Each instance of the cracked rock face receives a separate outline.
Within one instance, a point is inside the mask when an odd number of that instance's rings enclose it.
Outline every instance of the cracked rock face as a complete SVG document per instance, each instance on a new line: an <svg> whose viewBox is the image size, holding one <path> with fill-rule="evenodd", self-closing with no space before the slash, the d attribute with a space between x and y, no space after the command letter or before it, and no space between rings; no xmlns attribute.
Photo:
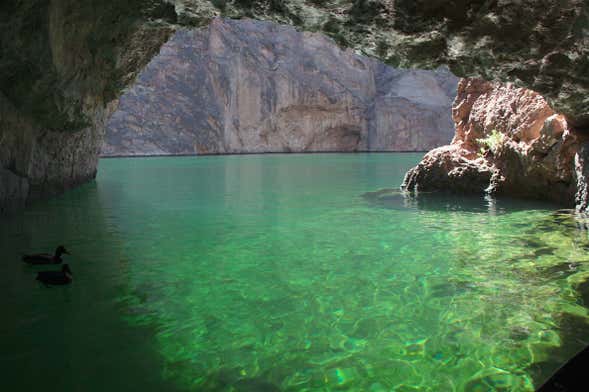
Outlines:
<svg viewBox="0 0 589 392"><path fill-rule="evenodd" d="M56 194L94 178L106 120L114 108L119 90L128 83L169 37L173 28L161 18L166 17L165 8L158 7L158 2L133 0L126 2L89 2L69 0L31 0L27 1L9 1L0 3L0 214L13 211L30 201Z"/></svg>
<svg viewBox="0 0 589 392"><path fill-rule="evenodd" d="M427 68L448 64L454 74L461 76L479 76L488 80L510 81L538 92L547 98L557 112L566 115L569 122L580 127L589 125L588 80L586 76L589 65L589 4L582 0L471 0L205 0L141 0L92 2L88 0L27 0L16 2L4 2L0 7L1 54L0 59L0 89L15 106L48 128L63 130L83 129L93 119L86 113L88 106L103 105L113 100L151 58L178 26L205 26L215 16L246 17L294 25L302 30L322 32L335 39L337 43L381 59L393 66ZM100 99L88 100L89 96Z"/></svg>
<svg viewBox="0 0 589 392"><path fill-rule="evenodd" d="M0 215L23 207L25 202L60 193L67 189L81 184L95 177L99 151L103 140L105 123L115 106L114 103L93 114L93 125L74 133L59 132L40 128L26 116L22 114L0 94L0 129L6 130L0 134Z"/></svg>
<svg viewBox="0 0 589 392"><path fill-rule="evenodd" d="M182 23L201 23L204 15L246 16L296 25L305 30L325 32L342 45L355 48L366 54L377 57L394 66L428 68L448 64L453 73L460 76L479 77L488 80L508 81L538 92L546 98L556 112L564 114L570 123L579 127L589 126L589 80L586 76L589 68L589 3L583 0L496 0L291 0L215 0L210 3L192 0L175 0L175 6Z"/></svg>
<svg viewBox="0 0 589 392"><path fill-rule="evenodd" d="M570 127L564 116L554 112L542 96L532 91L507 84L488 82L478 79L462 79L459 84L458 94L453 107L453 116L456 126L456 134L451 145L431 150L418 165L407 173L402 187L411 191L421 191L442 190L454 192L517 196L536 199L550 200L570 206L576 205L581 210L587 210L587 136Z"/></svg>
<svg viewBox="0 0 589 392"><path fill-rule="evenodd" d="M71 181L72 168L64 164L57 175L50 164L45 171L30 152L42 145L41 151L50 151L56 146L43 145L51 142L45 135L54 132L63 133L61 147L68 149L67 144L85 143L73 134L86 135L85 130L95 129L99 138L102 119L109 105L158 51L161 46L179 26L205 26L214 16L247 17L294 25L303 30L324 32L340 44L377 57L394 66L434 68L447 63L453 73L460 76L478 76L488 80L510 81L541 93L556 111L564 115L568 125L580 131L589 127L589 65L588 2L581 0L471 0L130 0L126 1L112 0L24 0L0 2L0 92L5 104L25 127L12 127L14 120L2 118L0 129L3 151L20 151L0 160L3 176L1 182L12 184L1 191L0 195L19 195L20 201L0 197L0 205L20 204L29 197L28 192L35 188L34 194L52 194L56 184L76 184L88 179L93 170L81 168L75 181ZM40 186L27 188L18 184L13 175ZM81 149L95 152L93 135ZM33 178L23 167L38 166ZM18 141L27 145L8 144ZM79 164L85 166L85 157Z"/></svg>
<svg viewBox="0 0 589 392"><path fill-rule="evenodd" d="M140 75L136 84L121 97L119 108L108 124L102 155L133 155L337 151L424 151L449 142L454 134L454 127L451 117L451 103L455 96L458 79L446 70L429 71L397 70L376 61L339 48L333 41L320 34L299 32L291 27L250 20L215 19L206 30L179 30L162 48L160 53Z"/></svg>

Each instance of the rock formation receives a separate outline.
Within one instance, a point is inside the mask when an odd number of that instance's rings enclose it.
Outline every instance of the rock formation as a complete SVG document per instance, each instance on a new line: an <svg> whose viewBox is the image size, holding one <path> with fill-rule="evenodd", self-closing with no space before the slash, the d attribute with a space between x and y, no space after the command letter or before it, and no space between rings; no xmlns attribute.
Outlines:
<svg viewBox="0 0 589 392"><path fill-rule="evenodd" d="M58 193L94 178L106 120L115 107L120 89L134 79L135 75L159 49L173 31L170 25L176 18L172 7L159 7L153 2L134 0L123 2L82 2L71 0L35 1L9 1L0 3L0 215L22 206L28 201Z"/></svg>
<svg viewBox="0 0 589 392"><path fill-rule="evenodd" d="M102 0L24 0L0 2L0 94L12 116L31 127L14 127L14 121L1 118L0 140L4 140L0 157L0 206L22 204L29 196L27 189L36 189L40 196L85 180L93 170L73 170L80 176L72 179L72 166L63 165L57 170L44 168L34 157L38 149L52 151L51 140L42 136L50 132L62 132L62 146L95 131L100 138L102 118L108 113L107 107L134 78L178 26L203 26L216 16L249 17L296 25L305 30L325 32L339 43L378 57L395 66L432 67L448 63L453 73L460 76L480 76L486 79L511 81L541 93L558 113L564 114L568 123L581 130L589 126L588 78L589 58L589 3L582 0L461 1L421 0L354 0L332 1L308 0ZM34 178L24 169L38 162L43 169ZM3 151L17 151L7 159Z"/></svg>
<svg viewBox="0 0 589 392"><path fill-rule="evenodd" d="M92 124L80 131L73 133L60 132L41 127L28 117L17 110L5 97L0 94L0 130L4 130L0 135L0 214L22 207L27 200L33 200L57 193L95 178L99 151L103 140L105 123L114 108L114 102L104 109L97 107L97 113L93 114Z"/></svg>
<svg viewBox="0 0 589 392"><path fill-rule="evenodd" d="M589 2L582 0L496 0L344 0L340 1L318 0L211 0L213 7L205 1L187 0L174 0L179 23L200 24L209 15L222 15L232 17L246 16L299 26L303 30L323 32L332 37L341 45L356 48L366 54L380 58L390 65L405 67L432 68L447 63L453 73L460 76L479 77L488 80L510 81L542 94L557 112L564 114L573 125L580 127L589 126L589 103L585 98L589 91L589 81L586 76L589 65Z"/></svg>
<svg viewBox="0 0 589 392"><path fill-rule="evenodd" d="M396 70L377 61L340 48L330 39L321 34L299 32L291 27L250 20L231 20L215 19L206 30L180 30L167 42L138 78L138 82L121 97L119 107L108 124L102 155L128 155L333 151L423 151L450 142L455 128L451 118L451 103L455 96L458 79L444 69L434 71Z"/></svg>
<svg viewBox="0 0 589 392"><path fill-rule="evenodd" d="M459 84L458 94L453 106L452 112L456 127L456 134L451 144L430 151L418 165L407 173L402 187L411 191L424 191L441 190L454 192L517 196L555 201L573 206L576 200L579 209L587 209L587 164L587 136L571 128L564 116L554 112L542 96L532 91L507 84L488 82L478 79L462 79Z"/></svg>

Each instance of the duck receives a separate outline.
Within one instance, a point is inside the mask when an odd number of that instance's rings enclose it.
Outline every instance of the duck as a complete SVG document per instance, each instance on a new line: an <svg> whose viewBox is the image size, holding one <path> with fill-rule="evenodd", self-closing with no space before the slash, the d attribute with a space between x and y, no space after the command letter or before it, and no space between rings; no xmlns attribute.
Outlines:
<svg viewBox="0 0 589 392"><path fill-rule="evenodd" d="M26 263L35 265L42 264L59 264L63 261L61 257L62 254L70 254L62 244L56 248L54 255L42 253L43 254L38 254L24 255L21 260Z"/></svg>
<svg viewBox="0 0 589 392"><path fill-rule="evenodd" d="M63 265L60 271L42 271L38 272L36 279L45 285L66 285L72 283L72 272L70 269L68 264L63 264Z"/></svg>

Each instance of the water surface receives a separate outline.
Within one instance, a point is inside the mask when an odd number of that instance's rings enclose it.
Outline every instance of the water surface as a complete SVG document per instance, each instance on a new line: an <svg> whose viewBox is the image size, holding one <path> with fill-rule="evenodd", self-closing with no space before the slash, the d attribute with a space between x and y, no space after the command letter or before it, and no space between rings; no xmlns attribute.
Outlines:
<svg viewBox="0 0 589 392"><path fill-rule="evenodd" d="M98 180L55 199L37 204L16 216L3 220L0 230L3 318L0 328L0 359L4 385L26 389L101 391L105 390L334 391L530 391L571 355L589 343L585 282L589 275L588 238L583 226L570 215L555 213L556 206L528 202L428 195L411 199L397 192L365 193L398 186L405 171L419 161L421 154L317 154L248 156L112 159L101 161ZM70 287L44 288L34 282L36 268L20 265L19 253L53 248L63 242L73 254L68 259L76 280Z"/></svg>

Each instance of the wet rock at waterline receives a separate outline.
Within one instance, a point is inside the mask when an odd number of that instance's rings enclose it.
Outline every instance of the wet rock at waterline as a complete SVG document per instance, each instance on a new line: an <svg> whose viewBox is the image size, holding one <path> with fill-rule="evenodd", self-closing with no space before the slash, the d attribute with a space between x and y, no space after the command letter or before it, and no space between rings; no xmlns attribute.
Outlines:
<svg viewBox="0 0 589 392"><path fill-rule="evenodd" d="M542 96L532 91L505 84L489 82L477 79L461 79L458 94L453 106L453 116L456 126L456 134L451 144L430 151L418 165L407 173L402 188L411 191L427 191L440 190L458 193L488 194L554 201L569 206L577 205L582 211L587 208L587 168L585 162L587 136L571 127L563 116L554 112Z"/></svg>
<svg viewBox="0 0 589 392"><path fill-rule="evenodd" d="M334 41L320 34L299 32L291 27L250 20L216 19L204 30L178 31L164 46L139 77L137 83L121 97L119 107L108 124L102 154L106 156L274 152L354 151L424 151L450 142L455 128L451 118L451 105L456 93L457 78L444 68L435 71L397 70L377 61L340 48Z"/></svg>
<svg viewBox="0 0 589 392"><path fill-rule="evenodd" d="M402 186L409 190L429 191L440 190L448 191L458 193L474 193L482 194L488 186L492 173L492 169L486 163L485 159L469 160L464 157L469 152L464 150L460 145L454 145L445 146L432 150L427 154L416 168L407 173L404 182Z"/></svg>
<svg viewBox="0 0 589 392"><path fill-rule="evenodd" d="M101 2L67 1L43 2L31 1L15 2L11 1L0 4L0 214L13 211L31 201L51 196L95 178L99 153L103 140L105 123L115 107L120 89L133 80L137 73L155 54L173 31L162 8L147 6L148 2L136 0L121 2L99 1Z"/></svg>

